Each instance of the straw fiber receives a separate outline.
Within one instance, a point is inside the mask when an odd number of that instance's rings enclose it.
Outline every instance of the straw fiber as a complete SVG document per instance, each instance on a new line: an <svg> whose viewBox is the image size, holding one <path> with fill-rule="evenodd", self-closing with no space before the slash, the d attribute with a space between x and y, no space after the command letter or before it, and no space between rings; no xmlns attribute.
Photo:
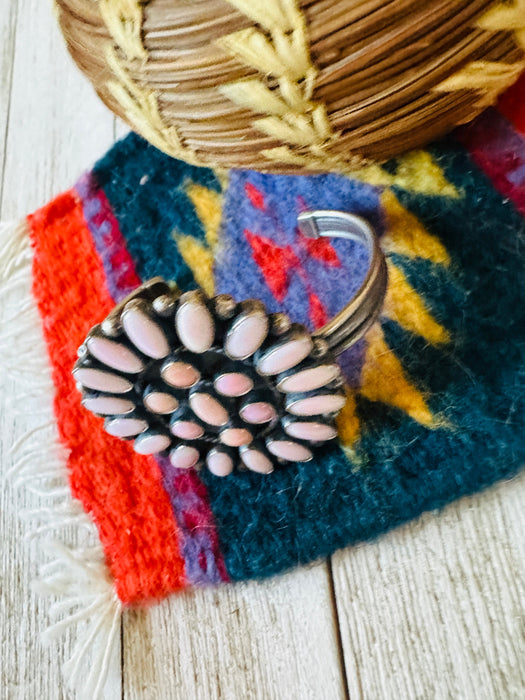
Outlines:
<svg viewBox="0 0 525 700"><path fill-rule="evenodd" d="M442 136L458 124L470 121L525 69L525 0L494 3L490 0L320 0L208 0L57 0L60 22L71 53L107 105L154 145L167 153L196 164L287 172L325 170L347 172L369 161L383 161Z"/></svg>

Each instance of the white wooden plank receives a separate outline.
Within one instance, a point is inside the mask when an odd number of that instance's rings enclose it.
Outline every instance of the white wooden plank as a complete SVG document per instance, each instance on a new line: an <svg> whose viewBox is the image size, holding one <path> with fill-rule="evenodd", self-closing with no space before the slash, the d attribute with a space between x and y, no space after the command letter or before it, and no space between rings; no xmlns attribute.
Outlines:
<svg viewBox="0 0 525 700"><path fill-rule="evenodd" d="M30 0L9 1L18 6L17 28L8 133L6 148L4 189L1 214L3 220L22 216L42 205L59 192L70 187L81 173L113 143L113 117L96 96L91 86L76 68L67 53L52 12L52 2L36 3Z"/></svg>
<svg viewBox="0 0 525 700"><path fill-rule="evenodd" d="M4 170L5 150L5 146L7 134L7 124L9 111L11 88L15 34L17 11L17 4L12 0L7 0L6 5L0 15L0 35L1 39L0 52L0 199L1 201L2 175Z"/></svg>
<svg viewBox="0 0 525 700"><path fill-rule="evenodd" d="M119 140L123 138L128 134L129 134L130 130L129 126L118 117L115 116L114 121L114 131L113 133L115 141Z"/></svg>
<svg viewBox="0 0 525 700"><path fill-rule="evenodd" d="M7 16L17 8L16 38L9 109L2 197L0 213L4 219L21 217L47 201L55 194L73 184L74 180L112 141L113 119L101 105L88 84L80 78L66 52L52 15L52 3L36 3L29 0L8 0ZM69 696L63 685L61 667L72 649L71 639L45 648L40 641L40 635L47 625L47 605L32 593L30 584L42 559L42 546L36 543L26 545L24 538L32 529L33 523L21 523L18 517L19 511L35 507L39 503L28 493L3 488L0 494L0 530L2 539L0 609L0 640L3 652L0 673L0 698L7 700L24 700L28 698L61 699ZM0 467L2 478L10 457L7 451L15 438L26 431L37 418L30 413L40 407L27 405L28 421L15 423L6 403L16 390L4 375L0 397ZM113 670L106 697L114 700L121 697L120 658L113 659Z"/></svg>
<svg viewBox="0 0 525 700"><path fill-rule="evenodd" d="M251 582L174 596L161 605L144 612L130 613L125 627L123 668L126 700L248 700L337 700L345 698L327 570L325 565L318 565L262 583Z"/></svg>
<svg viewBox="0 0 525 700"><path fill-rule="evenodd" d="M362 545L334 557L333 571L350 697L354 700L398 697L425 700L517 700L525 697L525 563L523 537L524 527L525 474L515 480L454 504L438 514L429 514L373 543Z"/></svg>

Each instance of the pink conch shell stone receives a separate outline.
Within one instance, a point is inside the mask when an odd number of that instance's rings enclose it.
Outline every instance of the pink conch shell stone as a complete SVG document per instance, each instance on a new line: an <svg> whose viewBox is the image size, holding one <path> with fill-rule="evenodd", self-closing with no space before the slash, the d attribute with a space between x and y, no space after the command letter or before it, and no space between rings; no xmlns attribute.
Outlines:
<svg viewBox="0 0 525 700"><path fill-rule="evenodd" d="M272 472L274 468L272 461L266 457L263 453L255 449L249 449L242 452L241 457L244 464L251 470L258 473L267 474Z"/></svg>
<svg viewBox="0 0 525 700"><path fill-rule="evenodd" d="M215 398L208 394L204 393L194 393L190 398L190 406L198 418L211 425L216 426L221 426L227 423L229 419L228 412Z"/></svg>
<svg viewBox="0 0 525 700"><path fill-rule="evenodd" d="M188 363L179 361L175 361L165 365L161 372L162 379L175 388L189 388L199 381L200 377L198 370Z"/></svg>
<svg viewBox="0 0 525 700"><path fill-rule="evenodd" d="M136 374L140 372L144 369L144 364L138 356L122 344L117 342L96 336L92 336L87 339L86 344L91 355L109 367L130 374Z"/></svg>
<svg viewBox="0 0 525 700"><path fill-rule="evenodd" d="M184 445L180 445L170 452L170 460L173 466L177 468L188 469L197 465L200 457L199 451L193 447Z"/></svg>
<svg viewBox="0 0 525 700"><path fill-rule="evenodd" d="M288 424L285 428L285 432L292 437L299 439L314 441L324 441L332 439L337 435L337 431L333 426L316 422L296 422Z"/></svg>
<svg viewBox="0 0 525 700"><path fill-rule="evenodd" d="M239 447L250 443L253 437L248 430L241 428L229 428L221 431L219 438L222 443L228 446L235 447Z"/></svg>
<svg viewBox="0 0 525 700"><path fill-rule="evenodd" d="M135 404L131 401L115 397L105 396L98 396L100 397L85 398L82 402L85 408L94 413L97 413L103 415L120 415L128 413L134 410Z"/></svg>
<svg viewBox="0 0 525 700"><path fill-rule="evenodd" d="M151 411L158 414L168 414L174 412L178 407L179 403L177 399L168 393L160 392L152 392L145 397L144 402L147 408Z"/></svg>
<svg viewBox="0 0 525 700"><path fill-rule="evenodd" d="M74 370L73 374L76 380L86 387L95 390L111 393L124 393L132 389L132 383L125 378L101 370L90 368L82 367Z"/></svg>
<svg viewBox="0 0 525 700"><path fill-rule="evenodd" d="M139 434L148 428L148 423L144 420L133 418L116 418L108 423L105 427L106 432L113 436L122 438L127 437L131 437Z"/></svg>
<svg viewBox="0 0 525 700"><path fill-rule="evenodd" d="M154 454L162 451L168 448L171 443L170 437L160 434L153 434L137 438L134 443L134 449L137 453L145 455Z"/></svg>
<svg viewBox="0 0 525 700"><path fill-rule="evenodd" d="M310 337L306 335L301 337L295 338L281 345L276 345L273 350L271 349L267 351L259 362L257 368L262 375L273 375L290 369L298 364L308 356L313 348L313 343Z"/></svg>
<svg viewBox="0 0 525 700"><path fill-rule="evenodd" d="M197 300L190 300L182 303L177 312L175 323L177 332L180 340L185 347L190 351L196 353L203 353L210 349L213 343L215 332L213 319L205 304Z"/></svg>
<svg viewBox="0 0 525 700"><path fill-rule="evenodd" d="M265 313L261 311L255 311L237 319L228 333L224 347L227 355L233 359L245 359L251 356L262 344L268 333L269 324L268 319Z"/></svg>
<svg viewBox="0 0 525 700"><path fill-rule="evenodd" d="M210 472L219 477L229 476L233 470L233 462L229 455L223 452L216 451L216 452L213 451L208 454L207 461L207 465Z"/></svg>
<svg viewBox="0 0 525 700"><path fill-rule="evenodd" d="M279 390L285 392L302 392L314 390L322 387L337 379L340 375L339 367L334 364L328 364L302 370L280 381L278 385Z"/></svg>
<svg viewBox="0 0 525 700"><path fill-rule="evenodd" d="M189 440L197 439L203 436L205 430L195 422L182 420L175 423L171 426L171 432L176 436L182 439Z"/></svg>
<svg viewBox="0 0 525 700"><path fill-rule="evenodd" d="M241 409L240 414L241 418L247 422L253 424L262 424L273 420L277 415L274 407L270 404L266 402L256 402L247 405Z"/></svg>
<svg viewBox="0 0 525 700"><path fill-rule="evenodd" d="M273 441L268 441L267 446L268 450L277 457L293 462L305 462L311 460L313 456L312 452L304 446L294 442L285 440L275 440Z"/></svg>
<svg viewBox="0 0 525 700"><path fill-rule="evenodd" d="M122 323L125 331L128 337L139 350L153 359L161 359L169 354L170 348L166 337L161 327L146 314L136 307L123 310L122 319Z"/></svg>
<svg viewBox="0 0 525 700"><path fill-rule="evenodd" d="M320 415L340 411L346 402L346 396L328 394L309 397L295 401L295 402L286 408L291 413L298 416L307 416Z"/></svg>
<svg viewBox="0 0 525 700"><path fill-rule="evenodd" d="M236 397L244 395L250 391L253 387L253 381L247 376L241 373L231 372L219 376L215 381L214 385L217 392L223 395L231 397Z"/></svg>

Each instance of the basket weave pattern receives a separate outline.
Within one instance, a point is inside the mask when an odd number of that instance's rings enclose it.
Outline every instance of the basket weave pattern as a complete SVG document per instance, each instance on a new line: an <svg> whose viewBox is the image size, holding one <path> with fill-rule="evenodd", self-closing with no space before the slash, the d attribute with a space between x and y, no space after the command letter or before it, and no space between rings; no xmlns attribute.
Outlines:
<svg viewBox="0 0 525 700"><path fill-rule="evenodd" d="M162 151L194 163L278 172L328 170L347 172L369 161L383 161L442 136L458 124L471 120L525 69L525 0L498 3L482 0L264 0L57 0L61 26L73 57L109 107Z"/></svg>

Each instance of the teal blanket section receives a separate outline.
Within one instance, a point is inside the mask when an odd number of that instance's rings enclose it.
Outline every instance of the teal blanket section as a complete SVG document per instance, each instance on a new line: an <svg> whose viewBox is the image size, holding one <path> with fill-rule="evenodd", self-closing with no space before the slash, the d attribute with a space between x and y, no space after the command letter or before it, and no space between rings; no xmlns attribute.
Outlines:
<svg viewBox="0 0 525 700"><path fill-rule="evenodd" d="M126 240L128 250L134 260L137 272L143 281L158 275L176 281L182 289L190 289L196 286L191 272L182 259L174 239L175 235L182 232L204 240L204 230L187 196L185 186L187 182L197 183L218 192L222 189L212 169L198 168L169 157L138 136L132 133L113 147L93 168L93 176L108 198L117 217L120 229Z"/></svg>
<svg viewBox="0 0 525 700"><path fill-rule="evenodd" d="M393 254L391 258L434 316L450 333L451 343L436 347L389 319L382 322L386 341L413 384L423 391L432 414L439 417L439 427L428 429L399 409L361 396L356 378L357 414L362 428L353 449L344 451L336 444L324 449L313 462L290 466L267 477L244 471L221 480L204 470L199 474L207 488L229 577L238 580L268 576L333 553L337 548L374 537L420 514L515 474L525 462L525 221L510 202L500 196L461 146L451 139L433 147L432 154L461 195L457 198L426 195L394 187L397 199L445 246L452 261L446 268L422 259ZM186 288L196 285L174 242L173 233L179 231L203 239L203 227L185 196L184 182L193 181L220 192L219 181L211 170L194 168L168 158L132 135L116 146L95 168L94 174L110 202L142 279L160 274ZM320 201L340 206L351 210L355 201L381 224L380 191L337 176L315 179L316 185L332 188L319 193ZM226 237L220 271L221 291L244 290L253 278L253 297L268 292L243 240L243 254L229 260L227 251L236 249ZM231 194L250 177L246 172L231 173L223 217L223 234L243 236L243 222L249 229L253 221L243 221L241 208ZM299 195L315 197L310 178L289 177L288 186ZM298 279L290 284L290 294L300 299ZM319 296L330 306L329 287ZM264 188L265 176L254 176L257 185ZM363 361L361 350L353 360L358 368ZM295 246L290 230L283 239Z"/></svg>
<svg viewBox="0 0 525 700"><path fill-rule="evenodd" d="M451 141L434 149L433 154L461 195L459 199L417 195L397 188L396 196L446 247L452 260L449 268L437 268L426 260L401 258L397 261L416 290L451 334L451 344L437 348L392 322L383 323L386 340L414 382L426 387L432 412L442 417L446 427L428 430L397 409L358 397L358 414L363 424L355 462L349 461L339 448L329 449L313 464L293 466L264 481L247 472L225 482L203 472L216 518L224 556L230 576L236 580L264 576L331 554L337 548L378 535L422 513L516 473L525 460L525 222L510 203L504 201L484 175L475 168L466 153Z"/></svg>

